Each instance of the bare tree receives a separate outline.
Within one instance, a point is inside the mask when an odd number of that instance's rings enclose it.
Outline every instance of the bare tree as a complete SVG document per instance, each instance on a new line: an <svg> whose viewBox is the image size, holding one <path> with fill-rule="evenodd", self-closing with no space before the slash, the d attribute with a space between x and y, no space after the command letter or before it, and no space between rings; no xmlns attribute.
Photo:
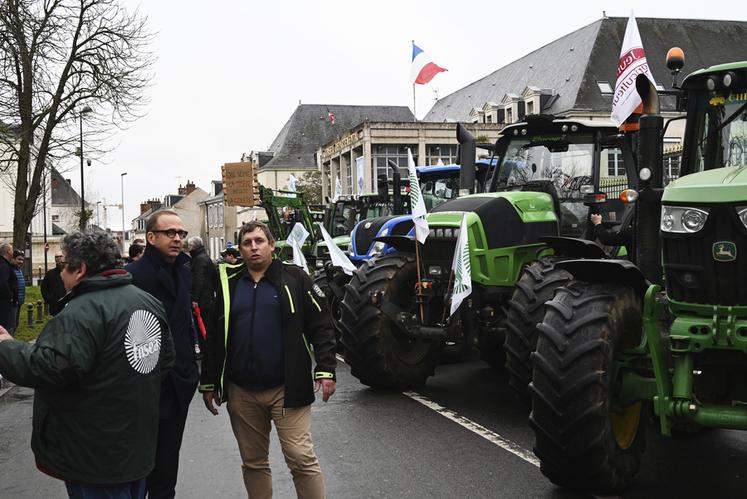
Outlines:
<svg viewBox="0 0 747 499"><path fill-rule="evenodd" d="M13 244L20 248L25 247L27 230L34 215L42 188L41 181L45 169L76 153L83 116L80 112L84 107L92 108L93 112L86 114L86 150L98 150L107 137L123 124L140 116L144 105L143 92L149 83L154 56L148 49L153 36L146 28L146 19L137 12L128 12L114 0L3 0L0 4L0 169L13 177L15 192L13 231Z"/></svg>

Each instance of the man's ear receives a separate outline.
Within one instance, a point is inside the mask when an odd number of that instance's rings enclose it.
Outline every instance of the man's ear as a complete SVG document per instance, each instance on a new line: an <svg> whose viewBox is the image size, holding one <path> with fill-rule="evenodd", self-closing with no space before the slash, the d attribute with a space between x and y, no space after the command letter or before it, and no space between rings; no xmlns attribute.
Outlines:
<svg viewBox="0 0 747 499"><path fill-rule="evenodd" d="M73 275L75 279L76 284L83 280L86 276L88 271L88 268L86 263L81 263L80 268L72 272Z"/></svg>

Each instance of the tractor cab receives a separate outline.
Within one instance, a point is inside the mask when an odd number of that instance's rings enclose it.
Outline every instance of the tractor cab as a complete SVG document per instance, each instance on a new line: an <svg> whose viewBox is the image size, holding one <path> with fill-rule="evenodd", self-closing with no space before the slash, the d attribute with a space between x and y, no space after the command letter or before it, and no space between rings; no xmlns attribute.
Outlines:
<svg viewBox="0 0 747 499"><path fill-rule="evenodd" d="M551 196L559 225L559 235L579 238L588 236L589 214L600 213L606 226L619 228L623 219L630 210L618 199L623 190L636 186L636 172L634 168L626 169L625 165L634 162L629 140L620 134L612 122L561 119L543 115L526 116L525 122L507 126L496 144L499 162L491 178L490 187L491 192L524 191L545 192Z"/></svg>

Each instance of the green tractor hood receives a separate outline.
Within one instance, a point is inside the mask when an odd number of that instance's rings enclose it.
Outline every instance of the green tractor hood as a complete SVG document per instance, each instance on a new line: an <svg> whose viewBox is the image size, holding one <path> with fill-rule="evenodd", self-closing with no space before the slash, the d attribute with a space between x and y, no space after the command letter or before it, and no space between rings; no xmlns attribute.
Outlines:
<svg viewBox="0 0 747 499"><path fill-rule="evenodd" d="M679 204L686 203L701 203L705 202L728 203L741 202L747 200L747 167L725 167L692 174L681 177L668 185L664 192L662 200L665 203Z"/></svg>

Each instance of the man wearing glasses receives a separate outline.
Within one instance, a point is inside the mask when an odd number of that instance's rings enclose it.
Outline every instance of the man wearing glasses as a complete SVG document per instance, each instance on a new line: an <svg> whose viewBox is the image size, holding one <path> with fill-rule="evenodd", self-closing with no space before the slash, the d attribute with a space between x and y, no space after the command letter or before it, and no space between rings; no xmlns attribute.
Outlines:
<svg viewBox="0 0 747 499"><path fill-rule="evenodd" d="M160 416L155 468L147 478L148 498L153 499L174 498L177 479L180 448L190 402L196 389L199 377L193 341L191 311L191 274L187 263L189 259L181 250L188 234L178 214L169 210L161 210L151 215L146 226L146 247L142 257L124 268L133 275L133 284L149 293L161 301L166 312L176 351L176 360L173 368L164 379L161 387Z"/></svg>

